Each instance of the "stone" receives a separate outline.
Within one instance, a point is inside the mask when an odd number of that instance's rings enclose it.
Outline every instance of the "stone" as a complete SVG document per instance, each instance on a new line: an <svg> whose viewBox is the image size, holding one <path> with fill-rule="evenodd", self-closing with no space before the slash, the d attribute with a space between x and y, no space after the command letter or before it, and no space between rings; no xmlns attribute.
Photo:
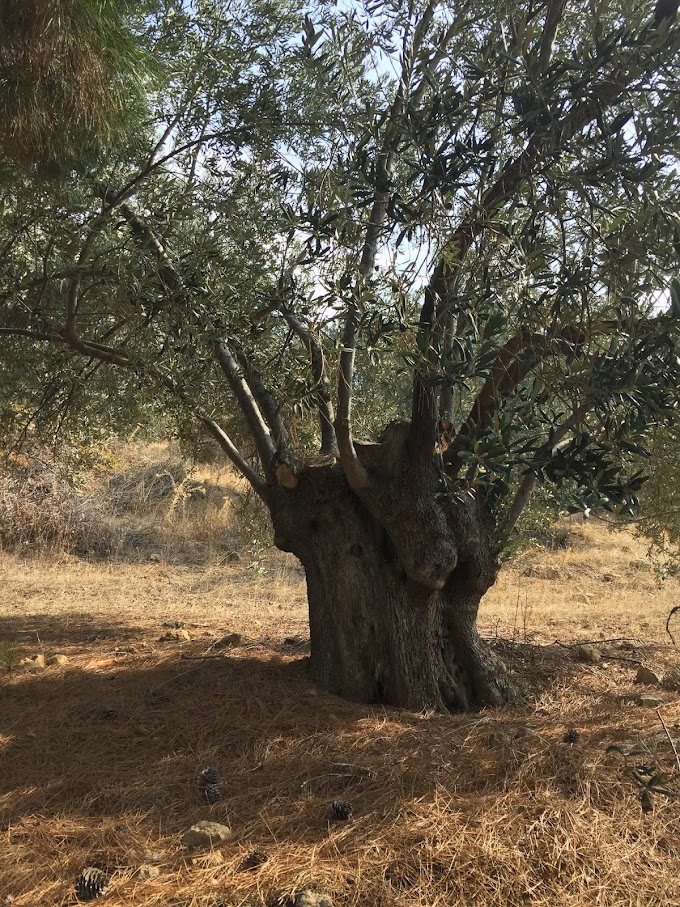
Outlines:
<svg viewBox="0 0 680 907"><path fill-rule="evenodd" d="M303 647L308 646L310 642L309 638L298 636L290 636L283 639L284 645L299 648Z"/></svg>
<svg viewBox="0 0 680 907"><path fill-rule="evenodd" d="M635 680L636 682L648 685L660 685L663 680L663 675L652 669L644 665L640 665L637 672Z"/></svg>
<svg viewBox="0 0 680 907"><path fill-rule="evenodd" d="M44 654L38 654L38 655L22 659L21 658L20 664L30 671L35 671L44 669L46 665Z"/></svg>
<svg viewBox="0 0 680 907"><path fill-rule="evenodd" d="M555 580L560 578L561 574L559 568L550 565L546 566L535 565L531 565L523 571L522 575L528 577L549 580Z"/></svg>
<svg viewBox="0 0 680 907"><path fill-rule="evenodd" d="M144 880L148 880L156 878L160 875L160 867L144 864L138 868L134 874L134 879Z"/></svg>
<svg viewBox="0 0 680 907"><path fill-rule="evenodd" d="M304 890L295 896L294 907L333 907L333 901L331 897L324 892L317 892L310 890Z"/></svg>
<svg viewBox="0 0 680 907"><path fill-rule="evenodd" d="M598 648L588 644L583 644L575 647L574 652L578 661L589 664L596 664L600 662L602 658L602 654Z"/></svg>
<svg viewBox="0 0 680 907"><path fill-rule="evenodd" d="M634 570L646 570L650 569L651 565L649 561L645 559L634 559L630 561L630 568Z"/></svg>
<svg viewBox="0 0 680 907"><path fill-rule="evenodd" d="M218 851L207 851L195 857L189 858L189 863L195 866L199 866L203 868L218 866L224 863L224 857L222 853Z"/></svg>
<svg viewBox="0 0 680 907"><path fill-rule="evenodd" d="M236 647L241 645L242 637L240 633L231 633L222 637L216 641L213 647L217 649Z"/></svg>
<svg viewBox="0 0 680 907"><path fill-rule="evenodd" d="M192 638L190 633L185 629L174 629L164 633L160 640L188 641Z"/></svg>
<svg viewBox="0 0 680 907"><path fill-rule="evenodd" d="M229 839L231 835L231 830L229 826L208 820L203 820L192 826L182 837L182 843L191 848L203 847L221 843Z"/></svg>
<svg viewBox="0 0 680 907"><path fill-rule="evenodd" d="M68 656L61 654L55 654L48 659L47 664L50 665L57 665L62 666L68 664L69 660Z"/></svg>
<svg viewBox="0 0 680 907"><path fill-rule="evenodd" d="M161 863L167 856L162 852L153 850L147 847L143 847L136 850L135 859L144 865Z"/></svg>
<svg viewBox="0 0 680 907"><path fill-rule="evenodd" d="M663 705L664 701L662 697L651 695L643 695L639 698L639 702L641 706L653 708L657 708Z"/></svg>

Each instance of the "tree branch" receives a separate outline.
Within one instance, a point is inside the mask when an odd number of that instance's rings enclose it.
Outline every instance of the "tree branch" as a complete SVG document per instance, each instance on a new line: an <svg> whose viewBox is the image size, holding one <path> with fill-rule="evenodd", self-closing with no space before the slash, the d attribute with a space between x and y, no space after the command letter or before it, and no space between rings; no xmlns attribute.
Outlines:
<svg viewBox="0 0 680 907"><path fill-rule="evenodd" d="M552 57L556 35L566 7L566 0L549 0L543 33L540 46L539 59L539 67L541 72L545 72L549 65Z"/></svg>
<svg viewBox="0 0 680 907"><path fill-rule="evenodd" d="M4 328L0 327L0 336L21 336L40 341L46 341L56 343L64 343L63 337L57 332L41 332L28 329L18 328Z"/></svg>
<svg viewBox="0 0 680 907"><path fill-rule="evenodd" d="M628 54L616 73L597 83L590 97L574 105L561 121L554 121L532 135L523 151L508 163L496 180L483 195L481 200L458 226L444 248L425 294L419 322L419 349L430 349L436 319L444 318L455 297L455 287L468 253L474 241L483 231L490 216L515 194L525 179L534 172L549 158L561 150L588 124L602 115L602 111L622 98L628 85L628 79L624 76L627 65L639 70L640 62L635 50ZM412 417L412 436L415 438L437 433L425 421L435 418L433 405L423 405L427 394L435 394L423 382L422 365L415 369Z"/></svg>
<svg viewBox="0 0 680 907"><path fill-rule="evenodd" d="M519 518L529 502L537 482L537 477L535 471L530 471L525 474L505 516L498 529L503 534L509 534L514 528ZM585 407L579 407L572 415L570 419L565 422L554 431L551 440L551 456L555 455L571 442L568 438L565 442L565 437L569 432L574 430L574 424L585 412Z"/></svg>
<svg viewBox="0 0 680 907"><path fill-rule="evenodd" d="M93 341L84 341L77 337L58 332L39 332L18 328L0 328L0 336L18 336L63 345L80 354L89 358L128 369L145 372L181 401L193 415L197 417L260 497L266 502L268 498L268 487L256 471L251 467L223 429L200 407L196 405L177 383L154 367L131 355L125 350L108 347Z"/></svg>
<svg viewBox="0 0 680 907"><path fill-rule="evenodd" d="M263 466L267 475L270 473L273 459L276 452L276 448L269 430L256 401L252 391L232 353L224 342L215 341L212 348L213 354L221 368L243 413L256 445Z"/></svg>
<svg viewBox="0 0 680 907"><path fill-rule="evenodd" d="M657 0L654 16L654 25L658 27L665 19L671 23L675 22L680 4L677 0Z"/></svg>
<svg viewBox="0 0 680 907"><path fill-rule="evenodd" d="M236 357L243 371L245 381L251 389L254 397L272 434L274 443L277 449L284 447L289 444L289 434L282 420L279 407L273 394L265 385L260 372L241 348L236 348Z"/></svg>
<svg viewBox="0 0 680 907"><path fill-rule="evenodd" d="M288 324L306 346L310 360L313 378L317 389L315 394L317 406L319 413L319 423L321 434L321 442L320 453L327 455L338 455L338 447L334 424L335 419L331 395L331 387L327 372L325 359L322 346L315 334L301 319L286 307L282 305L280 311Z"/></svg>
<svg viewBox="0 0 680 907"><path fill-rule="evenodd" d="M637 45L622 60L618 69L596 83L590 97L576 103L561 121L555 120L533 134L522 152L513 160L508 162L498 178L483 195L481 200L460 224L444 247L435 276L444 280L445 288L436 314L441 316L451 295L468 251L474 241L484 230L489 217L506 201L514 196L523 181L549 158L565 148L586 125L602 116L602 112L622 98L628 87L629 77L626 71L629 66L639 77L641 65ZM428 337L436 311L425 303L421 311L420 328ZM663 52L669 54L677 51L679 41L677 35L671 46L664 47ZM669 6L678 7L678 0L672 0ZM434 293L433 304L438 296ZM671 15L668 9L664 15Z"/></svg>
<svg viewBox="0 0 680 907"><path fill-rule="evenodd" d="M206 429L217 442L235 466L247 480L262 500L266 503L268 499L269 488L259 475L248 463L223 429L212 419L198 410L196 414Z"/></svg>
<svg viewBox="0 0 680 907"><path fill-rule="evenodd" d="M454 391L453 384L448 380L442 387L440 392L439 407L439 421L443 420L453 423ZM444 325L442 333L442 340L445 353L450 354L453 347L454 320L453 313L449 311L444 320Z"/></svg>
<svg viewBox="0 0 680 907"><path fill-rule="evenodd" d="M357 332L359 320L359 300L367 279L373 271L380 238L386 217L391 190L391 179L396 157L395 142L398 137L398 127L404 115L406 98L411 84L414 61L432 21L438 0L430 0L410 40L409 29L404 34L401 69L399 85L387 119L382 145L376 160L376 188L362 251L358 267L359 276L347 308L340 358L338 385L338 414L335 424L335 428L341 463L351 487L358 491L369 486L368 474L358 458L353 441L351 426L351 409Z"/></svg>
<svg viewBox="0 0 680 907"><path fill-rule="evenodd" d="M249 385L233 355L224 341L211 341L211 351L226 377L245 418L252 435L266 475L270 477L273 457L276 450L268 425L264 418L252 389ZM117 196L112 190L102 188L105 199L118 206L134 234L155 257L158 264L158 273L174 304L178 306L184 316L194 320L194 316L186 302L188 294L182 278L169 256L163 244L154 231L136 213L126 202L116 202ZM288 437L275 405L267 396L267 392L261 380L257 395L264 401L276 428L277 436Z"/></svg>
<svg viewBox="0 0 680 907"><path fill-rule="evenodd" d="M537 478L534 472L528 472L524 476L505 516L499 527L499 532L503 535L508 535L514 528L522 513L528 504L531 498L537 482Z"/></svg>
<svg viewBox="0 0 680 907"><path fill-rule="evenodd" d="M457 437L446 452L443 460L448 464L454 462L461 447L461 439L469 429L476 431L483 429L504 398L513 392L518 385L537 364L540 359L552 352L559 356L573 354L576 347L586 341L586 335L582 329L576 326L566 326L554 334L544 334L522 331L510 339L501 349L487 379L478 393L466 419L461 424Z"/></svg>
<svg viewBox="0 0 680 907"><path fill-rule="evenodd" d="M77 333L76 323L79 304L80 289L86 261L97 237L110 217L114 206L105 202L105 206L101 213L94 218L75 264L67 295L66 304L65 334L75 337Z"/></svg>

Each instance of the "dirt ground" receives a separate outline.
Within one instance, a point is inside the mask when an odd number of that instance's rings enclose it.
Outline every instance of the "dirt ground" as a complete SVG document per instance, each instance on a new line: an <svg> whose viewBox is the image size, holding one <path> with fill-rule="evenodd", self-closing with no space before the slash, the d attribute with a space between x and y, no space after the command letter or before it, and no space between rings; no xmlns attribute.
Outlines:
<svg viewBox="0 0 680 907"><path fill-rule="evenodd" d="M103 903L118 907L287 904L304 889L327 892L337 906L496 905L680 905L680 805L674 796L680 764L680 664L664 625L678 599L678 583L658 585L644 548L630 532L612 533L602 526L578 525L563 551L528 551L502 570L498 584L483 602L481 629L531 691L523 708L443 717L349 703L315 689L304 675L307 632L304 577L293 560L275 554L263 560L192 566L169 563L162 556L145 563L91 562L64 556L42 559L0 554L0 905L51 907L75 903L74 881L84 866L99 865L111 879ZM189 826L205 818L230 825L231 838L213 849L190 851L180 840ZM209 806L198 789L198 773L208 765L218 769L223 800ZM327 808L335 798L351 802L353 820L330 823ZM658 686L634 681L640 663L665 675ZM243 863L254 848L266 853L266 862L249 870ZM66 655L64 664L21 664L22 659ZM577 643L595 645L602 660L585 662ZM654 785L667 791L641 799L644 785L656 775ZM218 641L230 633L241 635L222 648Z"/></svg>

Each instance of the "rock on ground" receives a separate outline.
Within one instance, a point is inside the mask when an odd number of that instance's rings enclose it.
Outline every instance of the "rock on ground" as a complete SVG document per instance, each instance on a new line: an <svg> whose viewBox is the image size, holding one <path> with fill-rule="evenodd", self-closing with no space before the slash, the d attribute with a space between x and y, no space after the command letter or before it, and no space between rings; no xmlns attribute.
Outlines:
<svg viewBox="0 0 680 907"><path fill-rule="evenodd" d="M182 841L187 847L196 848L224 842L231 836L231 830L229 826L208 820L203 820L192 826L182 837Z"/></svg>
<svg viewBox="0 0 680 907"><path fill-rule="evenodd" d="M134 878L141 880L148 880L156 878L160 875L160 871L159 867L145 864L138 868L134 874Z"/></svg>
<svg viewBox="0 0 680 907"><path fill-rule="evenodd" d="M636 682L651 685L658 685L662 683L663 679L663 675L656 671L644 665L640 665L635 678Z"/></svg>
<svg viewBox="0 0 680 907"><path fill-rule="evenodd" d="M48 659L47 664L50 665L58 665L62 666L68 663L69 659L67 655L61 654L55 654Z"/></svg>
<svg viewBox="0 0 680 907"><path fill-rule="evenodd" d="M583 644L575 647L574 651L578 661L590 664L596 664L600 662L602 658L602 654L598 648L588 644Z"/></svg>
<svg viewBox="0 0 680 907"><path fill-rule="evenodd" d="M32 657L24 658L18 663L30 671L41 670L45 668L46 664L44 655L39 654Z"/></svg>
<svg viewBox="0 0 680 907"><path fill-rule="evenodd" d="M174 629L166 632L161 638L162 641L166 640L189 641L192 639L191 634L185 629Z"/></svg>
<svg viewBox="0 0 680 907"><path fill-rule="evenodd" d="M219 649L226 648L237 647L241 645L242 639L241 634L237 633L232 633L222 637L214 643L213 648Z"/></svg>
<svg viewBox="0 0 680 907"><path fill-rule="evenodd" d="M297 895L294 902L294 907L333 907L333 902L331 897L324 892L315 892L311 890L304 890Z"/></svg>

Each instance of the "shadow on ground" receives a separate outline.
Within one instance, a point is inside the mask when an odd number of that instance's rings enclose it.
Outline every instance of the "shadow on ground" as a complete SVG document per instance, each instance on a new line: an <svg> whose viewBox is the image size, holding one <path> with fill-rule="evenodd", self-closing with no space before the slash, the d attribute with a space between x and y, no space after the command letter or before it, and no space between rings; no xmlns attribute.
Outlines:
<svg viewBox="0 0 680 907"><path fill-rule="evenodd" d="M95 613L73 611L66 615L62 613L54 615L17 613L17 616L0 616L0 642L43 648L47 647L53 649L62 645L80 645L109 639L121 642L141 637L148 632L148 627L135 626L126 620L117 621L103 618Z"/></svg>
<svg viewBox="0 0 680 907"><path fill-rule="evenodd" d="M69 628L41 620L41 639L50 644L88 642L66 667L0 678L0 863L1 893L13 895L15 907L53 907L73 903L73 877L86 865L99 861L115 880L107 904L134 907L272 903L272 897L310 885L332 890L337 905L362 904L377 907L410 903L544 904L530 893L536 884L553 905L572 904L569 883L599 865L602 905L617 904L634 879L651 897L658 884L678 888L680 852L674 843L665 854L667 875L640 878L640 865L649 866L651 844L639 844L617 876L602 869L613 844L641 822L639 804L617 761L605 755L606 741L635 742L641 718L589 686L593 673L552 653L523 652L524 670L541 679L541 696L520 711L448 716L424 715L349 703L314 689L305 675L305 658L261 646L238 648L222 658L202 658L203 644L135 646L111 660L108 638L138 638L141 628L98 622L98 639L92 639L89 615L73 615ZM220 850L192 856L181 844L182 832L204 818L231 825L233 836ZM223 800L211 806L204 800L197 784L198 772L209 764L219 771ZM326 808L335 799L349 800L356 816L351 823L329 824ZM242 870L243 857L254 847L266 850L270 859L255 872ZM566 836L562 874L546 875L558 838ZM134 874L149 860L157 862L159 877L141 882ZM20 636L19 622L4 620L0 634ZM578 699L569 704L568 686L579 687ZM567 743L564 735L578 725L578 733Z"/></svg>

